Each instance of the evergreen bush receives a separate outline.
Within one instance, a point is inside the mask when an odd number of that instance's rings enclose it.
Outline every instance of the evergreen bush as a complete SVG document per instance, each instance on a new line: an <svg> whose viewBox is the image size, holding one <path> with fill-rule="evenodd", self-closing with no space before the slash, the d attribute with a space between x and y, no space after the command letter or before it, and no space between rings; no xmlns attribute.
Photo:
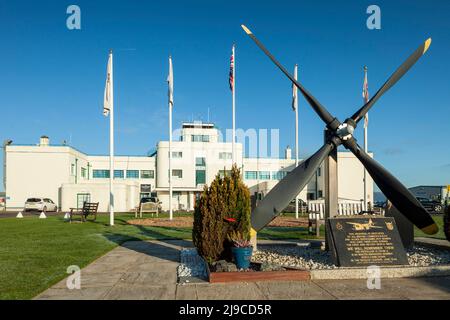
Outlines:
<svg viewBox="0 0 450 320"><path fill-rule="evenodd" d="M240 171L234 164L230 175L226 175L222 177L218 174L209 187L205 186L203 191L195 206L193 232L192 234L193 242L199 254L203 257L210 263L224 258L229 260L231 243L228 239L228 234L234 232L238 232L248 239L250 236L250 195L248 187L243 183Z"/></svg>

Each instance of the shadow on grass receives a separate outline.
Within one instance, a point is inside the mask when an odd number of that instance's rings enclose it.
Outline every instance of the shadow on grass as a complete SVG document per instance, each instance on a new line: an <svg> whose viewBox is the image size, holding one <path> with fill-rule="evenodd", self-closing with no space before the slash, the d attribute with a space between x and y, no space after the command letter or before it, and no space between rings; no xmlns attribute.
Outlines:
<svg viewBox="0 0 450 320"><path fill-rule="evenodd" d="M176 262L180 262L179 257L180 249L177 247L191 247L193 243L176 236L168 236L167 234L139 225L132 225L121 219L120 220L125 224L138 229L138 233L134 233L133 235L127 235L111 232L103 233L106 239L117 244L122 247L160 259ZM167 227L156 227L160 229L173 232L186 232L186 229ZM146 239L151 238L157 241L147 242Z"/></svg>

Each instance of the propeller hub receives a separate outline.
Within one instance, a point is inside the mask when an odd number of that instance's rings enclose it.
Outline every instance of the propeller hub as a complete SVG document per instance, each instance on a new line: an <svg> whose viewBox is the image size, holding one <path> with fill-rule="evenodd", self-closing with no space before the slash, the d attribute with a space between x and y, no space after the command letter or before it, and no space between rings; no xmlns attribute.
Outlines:
<svg viewBox="0 0 450 320"><path fill-rule="evenodd" d="M354 131L355 128L351 125L347 123L344 123L340 125L336 131L336 135L341 139L345 141L351 138L352 138Z"/></svg>

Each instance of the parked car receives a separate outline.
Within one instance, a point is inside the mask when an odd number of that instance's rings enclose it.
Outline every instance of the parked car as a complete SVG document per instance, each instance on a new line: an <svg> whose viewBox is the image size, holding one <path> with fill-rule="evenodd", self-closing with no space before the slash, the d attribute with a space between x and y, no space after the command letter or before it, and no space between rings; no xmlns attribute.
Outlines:
<svg viewBox="0 0 450 320"><path fill-rule="evenodd" d="M142 197L140 201L140 205L144 203L148 203L149 202L158 204L158 207L160 211L161 209L161 203L158 199L157 197Z"/></svg>
<svg viewBox="0 0 450 320"><path fill-rule="evenodd" d="M375 208L379 208L384 209L386 205L386 201L376 201L375 200L374 205L373 207Z"/></svg>
<svg viewBox="0 0 450 320"><path fill-rule="evenodd" d="M47 212L52 211L57 212L58 207L57 206L51 199L47 198L28 198L25 203L24 210L25 211L34 211L32 210Z"/></svg>
<svg viewBox="0 0 450 320"><path fill-rule="evenodd" d="M416 197L417 199L423 206L428 212L433 213L442 213L443 211L443 205L438 201L433 200L426 198L420 197Z"/></svg>
<svg viewBox="0 0 450 320"><path fill-rule="evenodd" d="M301 199L298 199L298 207L299 212L307 212L307 207L308 209L307 203ZM290 204L281 212L284 213L291 213L295 212L295 199L290 202Z"/></svg>

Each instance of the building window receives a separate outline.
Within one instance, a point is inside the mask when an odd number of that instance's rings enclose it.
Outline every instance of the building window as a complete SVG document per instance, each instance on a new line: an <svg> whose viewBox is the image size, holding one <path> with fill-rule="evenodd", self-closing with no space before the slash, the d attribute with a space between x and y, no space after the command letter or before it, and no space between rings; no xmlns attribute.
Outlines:
<svg viewBox="0 0 450 320"><path fill-rule="evenodd" d="M71 175L75 175L75 164L71 164Z"/></svg>
<svg viewBox="0 0 450 320"><path fill-rule="evenodd" d="M226 177L224 176L230 177L231 175L231 170L219 170L219 176L222 178Z"/></svg>
<svg viewBox="0 0 450 320"><path fill-rule="evenodd" d="M232 153L230 152L219 152L219 159L224 160L231 160L232 158Z"/></svg>
<svg viewBox="0 0 450 320"><path fill-rule="evenodd" d="M285 171L276 171L272 172L272 179L275 180L282 180L287 174L287 172Z"/></svg>
<svg viewBox="0 0 450 320"><path fill-rule="evenodd" d="M320 166L317 170L317 175L320 176L321 176L321 168Z"/></svg>
<svg viewBox="0 0 450 320"><path fill-rule="evenodd" d="M182 193L181 191L173 191L172 194L172 198L179 199L177 198L181 197Z"/></svg>
<svg viewBox="0 0 450 320"><path fill-rule="evenodd" d="M196 170L196 185L206 184L206 170Z"/></svg>
<svg viewBox="0 0 450 320"><path fill-rule="evenodd" d="M93 178L108 178L110 177L110 173L109 170L104 170L94 169L93 172Z"/></svg>
<svg viewBox="0 0 450 320"><path fill-rule="evenodd" d="M180 178L181 180L182 176L182 170L180 169L173 169L172 172L172 177Z"/></svg>
<svg viewBox="0 0 450 320"><path fill-rule="evenodd" d="M270 180L270 172L268 171L260 171L259 174L259 179L264 180Z"/></svg>
<svg viewBox="0 0 450 320"><path fill-rule="evenodd" d="M207 135L192 135L191 138L192 140L190 141L195 142L209 142L209 136Z"/></svg>
<svg viewBox="0 0 450 320"><path fill-rule="evenodd" d="M257 178L257 171L245 171L245 179L250 180L256 180Z"/></svg>
<svg viewBox="0 0 450 320"><path fill-rule="evenodd" d="M182 158L182 152L180 151L172 151L172 157L173 159ZM170 153L167 154L170 156Z"/></svg>
<svg viewBox="0 0 450 320"><path fill-rule="evenodd" d="M196 167L205 167L206 165L206 159L203 157L197 157L196 160Z"/></svg>
<svg viewBox="0 0 450 320"><path fill-rule="evenodd" d="M139 170L127 170L126 173L126 177L130 179L139 179Z"/></svg>
<svg viewBox="0 0 450 320"><path fill-rule="evenodd" d="M318 190L318 198L322 198L323 196L323 191L322 190Z"/></svg>
<svg viewBox="0 0 450 320"><path fill-rule="evenodd" d="M141 170L141 178L144 179L154 179L154 170Z"/></svg>
<svg viewBox="0 0 450 320"><path fill-rule="evenodd" d="M123 179L124 177L124 171L122 170L114 170L114 178Z"/></svg>
<svg viewBox="0 0 450 320"><path fill-rule="evenodd" d="M82 178L86 178L87 176L87 172L86 168L83 168L82 166L81 171L81 176Z"/></svg>

